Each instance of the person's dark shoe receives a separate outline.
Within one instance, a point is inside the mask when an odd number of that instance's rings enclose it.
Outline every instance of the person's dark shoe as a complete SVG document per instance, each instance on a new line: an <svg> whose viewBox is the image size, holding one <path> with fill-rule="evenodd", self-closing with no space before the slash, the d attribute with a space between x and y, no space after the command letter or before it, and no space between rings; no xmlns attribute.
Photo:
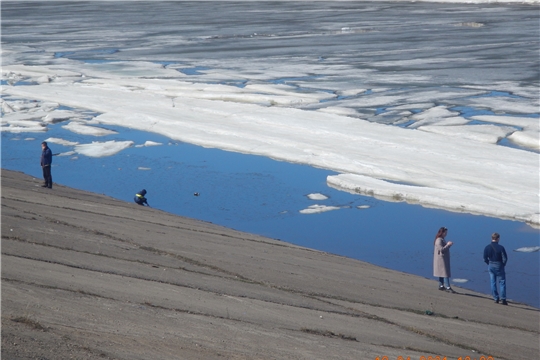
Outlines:
<svg viewBox="0 0 540 360"><path fill-rule="evenodd" d="M438 289L442 291L445 290L444 286L440 285Z"/></svg>
<svg viewBox="0 0 540 360"><path fill-rule="evenodd" d="M448 287L444 290L446 290L446 292L453 293L457 293L450 287Z"/></svg>
<svg viewBox="0 0 540 360"><path fill-rule="evenodd" d="M42 187L48 187L48 185L47 184L43 184L43 185L40 186Z"/></svg>
<svg viewBox="0 0 540 360"><path fill-rule="evenodd" d="M508 305L508 302L506 300L502 300L501 304L502 302L502 305Z"/></svg>
<svg viewBox="0 0 540 360"><path fill-rule="evenodd" d="M498 304L499 303L499 299L494 300L495 303Z"/></svg>

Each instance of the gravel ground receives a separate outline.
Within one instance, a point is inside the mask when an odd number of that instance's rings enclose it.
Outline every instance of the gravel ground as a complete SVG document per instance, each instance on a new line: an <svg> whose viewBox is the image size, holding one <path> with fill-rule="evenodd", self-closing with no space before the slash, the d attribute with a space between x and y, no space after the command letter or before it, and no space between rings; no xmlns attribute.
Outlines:
<svg viewBox="0 0 540 360"><path fill-rule="evenodd" d="M161 211L58 185L51 189L40 188L41 180L21 173L2 170L2 352L2 359L374 359L378 357L419 359L437 355L448 360L468 356L472 359L491 356L495 359L539 359L539 310L523 304L497 305L486 295L458 288L454 294L438 291L435 281L374 266L370 264L166 213Z"/></svg>

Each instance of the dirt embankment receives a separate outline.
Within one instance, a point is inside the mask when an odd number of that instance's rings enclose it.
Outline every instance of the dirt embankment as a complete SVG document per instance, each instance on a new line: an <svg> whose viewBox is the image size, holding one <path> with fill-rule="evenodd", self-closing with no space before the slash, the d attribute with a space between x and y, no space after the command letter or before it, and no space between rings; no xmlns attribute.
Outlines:
<svg viewBox="0 0 540 360"><path fill-rule="evenodd" d="M452 360L467 356L471 359L490 356L497 360L539 359L539 310L522 304L496 305L487 295L457 288L457 295L438 291L435 281L382 268L358 261L328 254L186 218L58 185L52 190L39 187L41 180L20 173L2 170L2 359L374 359L378 357L419 359L438 355Z"/></svg>

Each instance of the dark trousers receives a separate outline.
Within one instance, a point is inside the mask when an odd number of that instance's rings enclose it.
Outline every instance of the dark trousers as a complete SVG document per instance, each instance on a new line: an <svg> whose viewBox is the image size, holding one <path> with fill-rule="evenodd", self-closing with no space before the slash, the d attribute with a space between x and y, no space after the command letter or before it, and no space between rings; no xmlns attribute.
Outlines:
<svg viewBox="0 0 540 360"><path fill-rule="evenodd" d="M48 166L44 166L42 167L43 171L44 185L50 188L52 187L52 182L51 167L49 164Z"/></svg>

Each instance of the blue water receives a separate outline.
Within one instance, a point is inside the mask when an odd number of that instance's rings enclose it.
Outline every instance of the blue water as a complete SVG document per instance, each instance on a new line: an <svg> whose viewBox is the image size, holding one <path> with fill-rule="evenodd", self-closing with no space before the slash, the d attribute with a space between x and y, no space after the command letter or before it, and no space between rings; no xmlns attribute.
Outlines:
<svg viewBox="0 0 540 360"><path fill-rule="evenodd" d="M160 142L161 146L131 147L111 157L95 158L83 156L54 156L53 179L56 183L111 196L131 203L135 192L145 188L151 206L171 213L207 221L239 230L258 234L303 246L366 261L380 266L431 278L433 237L440 226L450 228L448 238L455 242L452 252L453 278L469 279L467 283L458 285L485 293L489 292L488 275L482 260L483 247L489 242L490 234L495 231L501 233L501 242L509 252L508 278L509 298L540 307L538 287L529 285L539 283L539 252L531 253L514 252L518 247L539 246L539 232L523 223L480 216L424 208L418 205L387 202L368 197L341 192L327 186L325 177L336 173L303 165L276 161L268 158L204 148L174 141L160 135L113 126L105 126L119 133L98 138L72 133L55 124L45 134L22 134L2 133L2 168L21 171L36 177L36 185L41 182L41 169L36 165L40 152L40 142L52 136L87 144L92 141L133 140L137 146L147 141ZM300 210L314 204L338 206L339 210L316 214L300 214ZM329 197L326 201L313 201L306 196L312 193L321 193ZM51 143L53 153L67 152L73 148ZM357 206L370 206L360 210ZM57 187L52 191L62 191Z"/></svg>

